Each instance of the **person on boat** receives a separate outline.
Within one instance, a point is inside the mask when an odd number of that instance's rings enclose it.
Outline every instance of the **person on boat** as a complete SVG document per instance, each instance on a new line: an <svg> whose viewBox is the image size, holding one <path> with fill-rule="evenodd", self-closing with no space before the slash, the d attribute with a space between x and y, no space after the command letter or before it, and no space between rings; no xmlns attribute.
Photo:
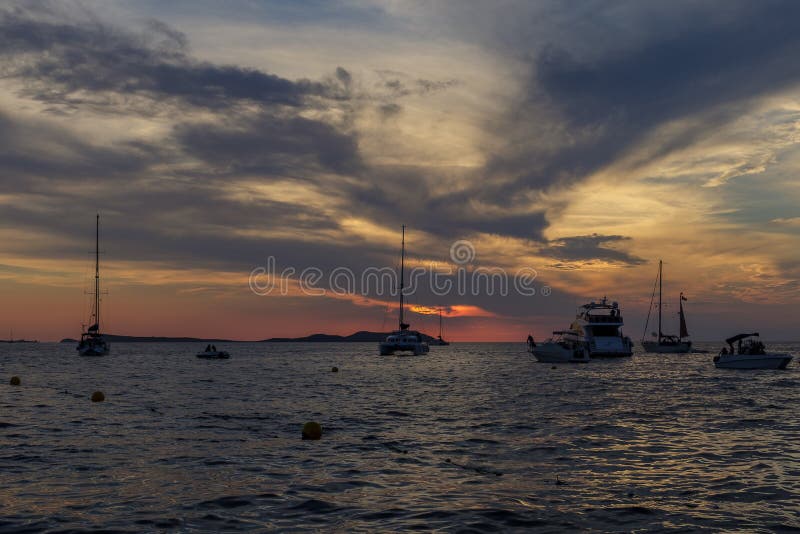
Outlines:
<svg viewBox="0 0 800 534"><path fill-rule="evenodd" d="M211 351L216 352L217 352L217 350L215 346L216 345L211 345Z"/></svg>
<svg viewBox="0 0 800 534"><path fill-rule="evenodd" d="M529 334L528 338L527 339L527 343L529 348L533 348L537 346L536 345L533 336Z"/></svg>
<svg viewBox="0 0 800 534"><path fill-rule="evenodd" d="M210 352L211 348L211 346L212 345L208 344L204 351L205 352Z"/></svg>

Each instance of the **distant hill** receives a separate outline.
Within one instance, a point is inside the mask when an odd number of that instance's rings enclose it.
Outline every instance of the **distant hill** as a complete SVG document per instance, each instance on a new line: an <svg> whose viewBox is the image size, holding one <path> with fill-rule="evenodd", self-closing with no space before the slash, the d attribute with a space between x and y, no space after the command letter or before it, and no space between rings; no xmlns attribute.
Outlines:
<svg viewBox="0 0 800 534"><path fill-rule="evenodd" d="M212 338L207 339L203 338L183 337L160 337L152 336L148 337L142 336L131 336L108 334L102 334L107 341L119 343L134 342L157 342L161 343L174 342L187 342L212 343L235 342L235 341L226 339ZM78 340L70 338L61 339L61 343L77 343Z"/></svg>
<svg viewBox="0 0 800 534"><path fill-rule="evenodd" d="M296 338L273 338L262 340L266 342L379 342L384 340L389 333L360 331L353 334L346 336L323 334L315 334L308 336ZM432 341L434 338L425 334L421 334L424 341Z"/></svg>
<svg viewBox="0 0 800 534"><path fill-rule="evenodd" d="M353 334L346 336L323 334L317 334L296 338L273 338L261 340L257 342L379 342L384 340L389 333L360 331ZM237 341L233 340L214 338L170 337L157 337L131 336L104 334L106 341L118 343L134 342L138 343L147 342L154 342L163 343L174 342L197 343L232 343ZM61 343L75 343L79 340L70 338L61 339ZM435 339L425 334L421 334L424 341L431 341Z"/></svg>

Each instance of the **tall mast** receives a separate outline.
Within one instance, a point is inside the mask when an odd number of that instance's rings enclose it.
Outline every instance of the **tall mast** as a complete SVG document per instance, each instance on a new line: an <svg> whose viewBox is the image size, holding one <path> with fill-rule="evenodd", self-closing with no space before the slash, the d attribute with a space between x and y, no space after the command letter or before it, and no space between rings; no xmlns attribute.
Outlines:
<svg viewBox="0 0 800 534"><path fill-rule="evenodd" d="M96 261L95 284L95 317L94 324L97 325L97 331L99 332L100 299L99 284L99 212L96 216Z"/></svg>
<svg viewBox="0 0 800 534"><path fill-rule="evenodd" d="M443 337L442 336L442 311L440 306L439 311L439 338Z"/></svg>
<svg viewBox="0 0 800 534"><path fill-rule="evenodd" d="M662 269L662 259L659 262L659 307L658 324L659 342L661 341L662 335L662 286L663 278Z"/></svg>
<svg viewBox="0 0 800 534"><path fill-rule="evenodd" d="M404 280L404 237L405 225L402 225L401 255L400 287L400 297L399 320L399 324L400 330L405 330L404 319L404 307L403 302Z"/></svg>

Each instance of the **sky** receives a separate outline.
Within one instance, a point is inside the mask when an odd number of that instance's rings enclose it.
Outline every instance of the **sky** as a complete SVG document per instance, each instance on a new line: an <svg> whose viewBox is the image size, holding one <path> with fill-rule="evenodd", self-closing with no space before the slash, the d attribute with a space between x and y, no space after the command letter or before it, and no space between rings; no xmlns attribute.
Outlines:
<svg viewBox="0 0 800 534"><path fill-rule="evenodd" d="M90 316L95 214L101 215L102 327L107 333L248 339L389 330L397 324L396 285L347 287L371 269L398 267L402 225L406 225L406 268L424 273L407 296L406 321L435 336L441 309L446 338L458 341L513 341L567 327L580 304L605 297L620 303L630 337L642 337L660 259L664 261L665 331L675 330L679 291L685 293L689 329L695 340L717 340L742 331L759 331L770 340L800 340L800 179L800 6L797 2L515 1L337 1L33 1L0 3L0 334L44 340L77 337ZM434 271L454 285L451 291L434 291L426 281ZM458 290L459 277L478 282ZM277 283L273 291L262 291L267 279ZM497 273L490 283L476 273Z"/></svg>

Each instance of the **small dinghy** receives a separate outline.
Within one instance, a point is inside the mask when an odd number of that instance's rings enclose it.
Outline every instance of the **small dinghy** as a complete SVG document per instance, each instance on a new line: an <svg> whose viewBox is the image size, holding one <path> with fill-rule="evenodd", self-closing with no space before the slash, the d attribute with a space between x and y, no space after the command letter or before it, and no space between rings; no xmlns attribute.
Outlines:
<svg viewBox="0 0 800 534"><path fill-rule="evenodd" d="M725 340L731 349L723 348L718 355L714 357L714 363L717 368L738 369L785 369L792 359L791 355L784 353L767 353L764 344L758 339L759 333L739 334ZM732 344L738 341L737 348Z"/></svg>
<svg viewBox="0 0 800 534"><path fill-rule="evenodd" d="M230 354L227 351L217 350L215 346L209 344L205 350L196 354L197 358L212 359L226 359L230 358Z"/></svg>

